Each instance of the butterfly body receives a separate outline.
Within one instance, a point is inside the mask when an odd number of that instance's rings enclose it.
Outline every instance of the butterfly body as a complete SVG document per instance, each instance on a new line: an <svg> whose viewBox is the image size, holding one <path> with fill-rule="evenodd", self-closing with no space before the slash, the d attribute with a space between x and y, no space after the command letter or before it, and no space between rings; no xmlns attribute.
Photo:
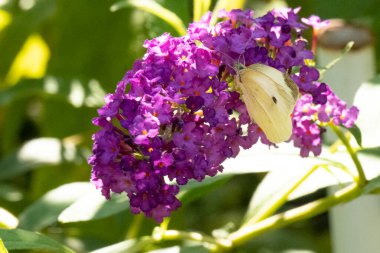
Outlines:
<svg viewBox="0 0 380 253"><path fill-rule="evenodd" d="M267 65L259 64L255 64L242 68L235 77L235 82L242 93L242 98L246 105L250 117L264 132L268 140L273 143L277 143L285 141L289 139L292 133L292 123L291 116L299 94L298 87L287 74Z"/></svg>

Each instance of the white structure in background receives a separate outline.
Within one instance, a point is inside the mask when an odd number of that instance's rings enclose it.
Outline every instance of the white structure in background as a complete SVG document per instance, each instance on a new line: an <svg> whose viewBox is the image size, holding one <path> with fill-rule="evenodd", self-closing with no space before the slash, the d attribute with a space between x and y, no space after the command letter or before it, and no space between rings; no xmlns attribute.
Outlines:
<svg viewBox="0 0 380 253"><path fill-rule="evenodd" d="M361 84L375 76L376 66L373 39L372 33L365 27L346 24L342 21L337 20L333 20L328 28L320 32L318 40L317 57L320 66L324 66L341 55L342 51L350 40L355 42L354 46L335 66L326 72L322 80L330 85L337 95L346 101L350 105L353 103L355 94ZM376 253L380 252L380 196L374 195L367 195L359 198L349 203L338 206L334 208L330 211L330 220L333 248L333 253ZM334 141L331 134L327 134L327 142ZM367 102L380 106L379 100Z"/></svg>

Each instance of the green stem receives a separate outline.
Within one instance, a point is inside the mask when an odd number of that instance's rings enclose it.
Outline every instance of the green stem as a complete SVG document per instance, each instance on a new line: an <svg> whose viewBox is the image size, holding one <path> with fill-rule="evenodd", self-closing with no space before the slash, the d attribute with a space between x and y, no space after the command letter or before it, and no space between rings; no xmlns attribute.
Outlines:
<svg viewBox="0 0 380 253"><path fill-rule="evenodd" d="M152 238L157 242L163 241L182 240L180 241L186 240L193 241L204 244L206 243L210 251L214 252L218 250L223 249L230 248L231 246L231 242L227 240L223 239L216 238L201 233L195 232L191 232L175 230L163 230L158 227L157 226L153 233Z"/></svg>
<svg viewBox="0 0 380 253"><path fill-rule="evenodd" d="M126 236L126 239L129 239L136 238L139 232L141 224L144 218L145 217L141 214L139 214L134 216L132 223L130 226Z"/></svg>
<svg viewBox="0 0 380 253"><path fill-rule="evenodd" d="M227 239L232 242L233 246L239 245L255 237L271 230L278 229L298 221L306 219L317 215L322 213L326 211L332 207L340 203L348 201L356 197L361 193L361 189L358 185L354 183L337 192L332 195L325 198L321 199L273 216L252 225L248 226L242 227L237 231L231 234Z"/></svg>
<svg viewBox="0 0 380 253"><path fill-rule="evenodd" d="M349 142L345 135L342 132L339 127L331 124L330 125L331 128L341 141L346 148L349 154L355 165L356 169L358 173L358 183L360 187L363 187L367 182L367 180L365 176L364 170L358 158L357 153L352 147Z"/></svg>

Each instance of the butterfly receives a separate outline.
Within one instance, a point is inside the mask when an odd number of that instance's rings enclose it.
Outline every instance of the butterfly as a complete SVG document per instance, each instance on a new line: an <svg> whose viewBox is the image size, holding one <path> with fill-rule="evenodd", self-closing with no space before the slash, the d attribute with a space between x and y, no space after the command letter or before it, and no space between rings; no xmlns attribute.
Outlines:
<svg viewBox="0 0 380 253"><path fill-rule="evenodd" d="M235 83L242 93L242 98L247 108L250 119L256 123L261 128L268 140L274 143L279 143L288 140L292 133L292 121L291 116L299 95L298 87L287 73L283 73L277 69L263 64L254 64L247 67L240 67L235 76Z"/></svg>

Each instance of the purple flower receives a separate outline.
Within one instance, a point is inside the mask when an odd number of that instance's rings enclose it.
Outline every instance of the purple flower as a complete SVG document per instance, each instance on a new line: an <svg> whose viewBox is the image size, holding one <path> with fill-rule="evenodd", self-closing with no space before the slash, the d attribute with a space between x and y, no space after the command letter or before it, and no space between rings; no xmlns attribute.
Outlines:
<svg viewBox="0 0 380 253"><path fill-rule="evenodd" d="M329 25L330 21L328 20L321 21L320 17L319 17L315 15L312 15L308 18L301 18L302 22L308 25L313 27L313 29L318 30Z"/></svg>
<svg viewBox="0 0 380 253"><path fill-rule="evenodd" d="M210 27L211 13L207 13L200 21L189 25L188 36L176 38L166 33L156 38L144 42L146 53L142 59L136 61L132 68L117 85L115 92L106 96L104 106L97 111L99 115L92 123L101 129L93 135L93 152L87 161L92 167L91 180L108 200L111 196L111 192L126 194L129 198L132 213L142 213L160 222L182 205L176 196L179 191L179 186L187 184L191 180L201 181L208 176L214 176L224 170L222 164L226 159L237 157L241 148L248 149L259 141L269 146L275 146L266 137L264 133L249 117L246 106L242 100L240 92L231 81L236 73L236 64L242 64L246 66L257 63L266 64L289 74L298 86L302 95L293 111L293 134L291 140L300 150L301 156L305 157L310 154L319 155L321 151L321 137L324 125L331 124L353 127L359 111L354 107L348 108L330 89L326 84L318 82L319 76L318 70L306 64L314 56L302 34L307 27L299 22L298 9L285 9L281 11L272 11L260 18L253 18L253 11L232 10L231 12L221 11L220 15L224 20Z"/></svg>
<svg viewBox="0 0 380 253"><path fill-rule="evenodd" d="M348 128L352 127L357 119L359 110L354 106L348 108L345 102L337 97L325 83L323 87L324 98L327 99L323 105L313 102L314 98L309 94L303 95L299 100L293 112L293 136L294 146L301 148L301 157L307 157L311 151L316 156L321 153L321 135L324 131L324 125L329 124L333 124L337 126L342 125Z"/></svg>

